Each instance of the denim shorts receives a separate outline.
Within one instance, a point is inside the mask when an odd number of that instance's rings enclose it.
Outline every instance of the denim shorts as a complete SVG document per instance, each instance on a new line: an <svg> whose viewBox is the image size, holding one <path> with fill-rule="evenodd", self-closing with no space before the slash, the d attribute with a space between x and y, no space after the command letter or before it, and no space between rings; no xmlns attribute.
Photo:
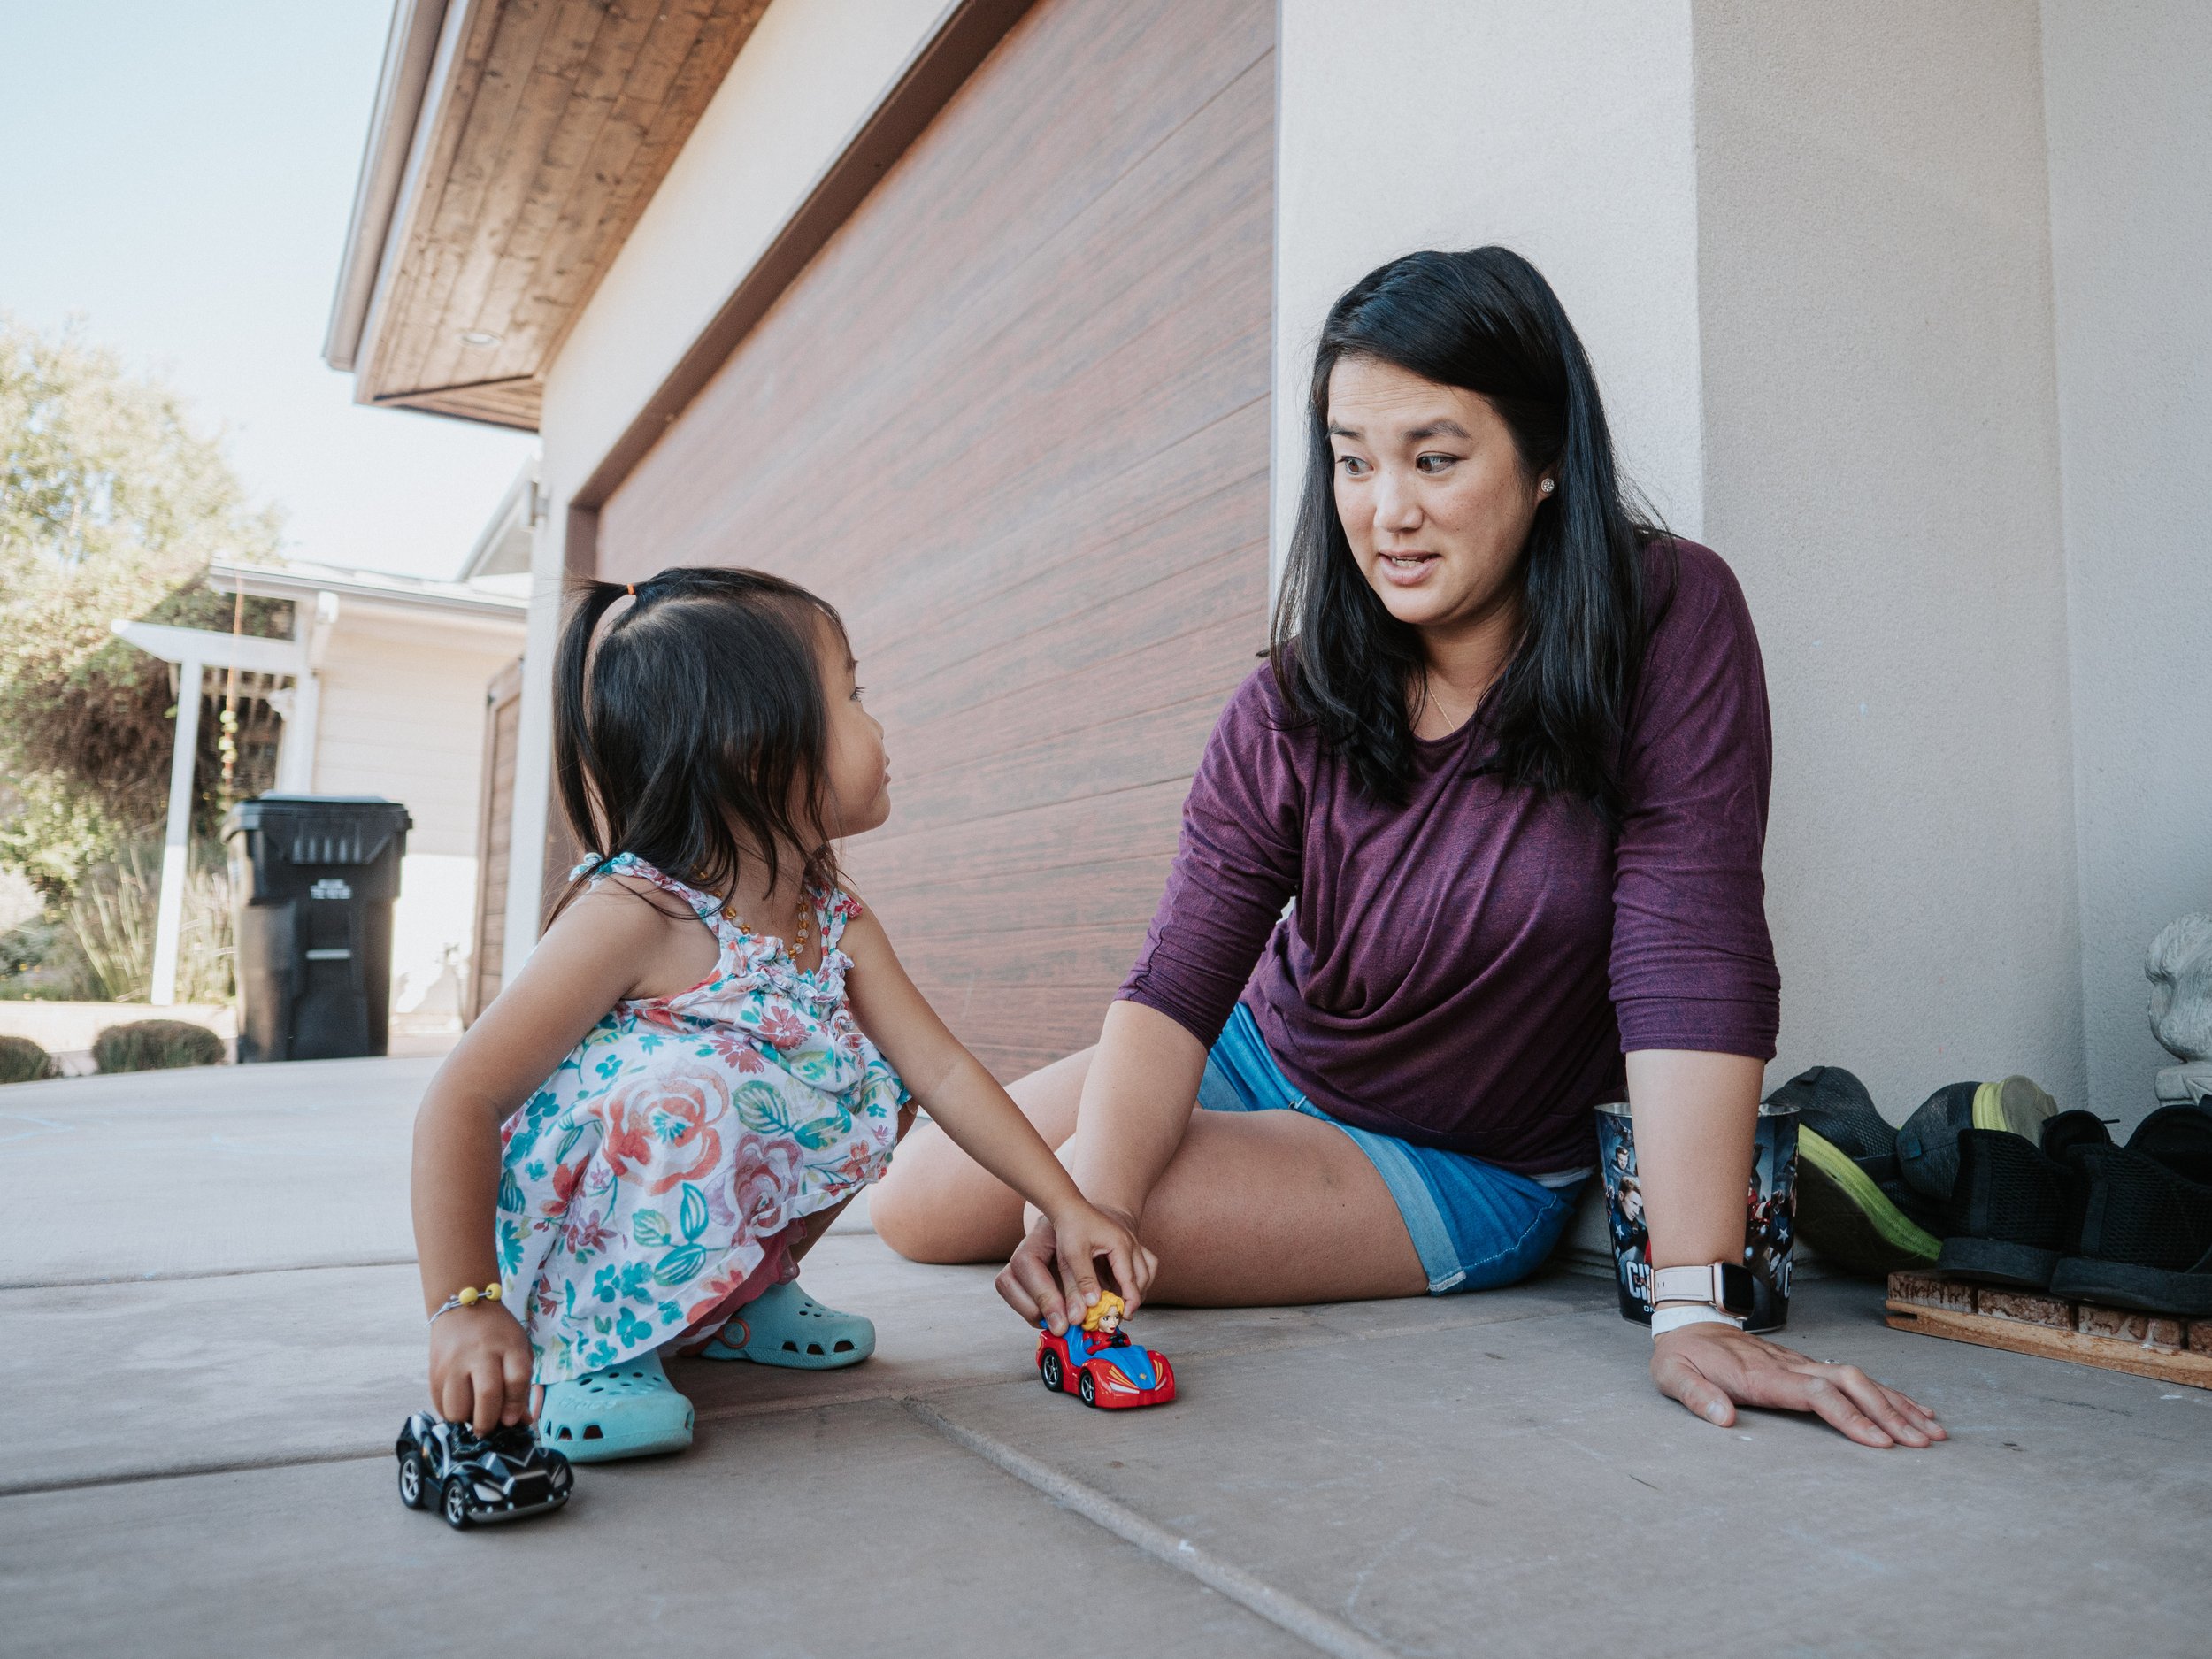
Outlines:
<svg viewBox="0 0 2212 1659"><path fill-rule="evenodd" d="M1372 1164L1395 1202L1425 1271L1431 1294L1494 1288L1523 1279L1544 1263L1572 1217L1586 1175L1555 1187L1498 1168L1470 1156L1423 1147L1340 1122L1313 1105L1290 1085L1278 1066L1248 1009L1240 1003L1210 1052L1196 1103L1203 1110L1231 1111L1294 1110L1330 1124L1349 1137Z"/></svg>

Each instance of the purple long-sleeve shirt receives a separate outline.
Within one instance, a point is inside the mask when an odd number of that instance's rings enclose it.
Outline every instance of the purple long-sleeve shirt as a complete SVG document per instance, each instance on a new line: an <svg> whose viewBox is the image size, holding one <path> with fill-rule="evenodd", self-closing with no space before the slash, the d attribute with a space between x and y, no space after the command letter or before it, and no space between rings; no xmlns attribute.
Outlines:
<svg viewBox="0 0 2212 1659"><path fill-rule="evenodd" d="M1210 1047L1241 998L1288 1080L1318 1107L1346 1122L1539 1176L1592 1164L1592 1106L1623 1097L1624 1051L1686 1048L1771 1058L1778 1020L1778 978L1764 918L1762 864L1772 749L1762 663L1749 613L1731 571L1709 549L1681 541L1646 552L1647 602L1656 617L1619 761L1626 816L1616 838L1585 800L1509 787L1479 767L1492 745L1482 720L1417 749L1407 804L1384 807L1361 795L1348 767L1290 716L1269 668L1256 671L1232 697L1214 730L1187 797L1178 856L1142 951L1119 995L1166 1013Z"/></svg>

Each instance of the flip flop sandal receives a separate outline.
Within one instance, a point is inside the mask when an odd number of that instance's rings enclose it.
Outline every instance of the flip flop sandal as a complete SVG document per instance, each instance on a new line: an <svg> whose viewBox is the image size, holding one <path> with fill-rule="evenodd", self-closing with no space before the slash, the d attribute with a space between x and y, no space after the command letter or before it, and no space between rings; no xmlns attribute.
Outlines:
<svg viewBox="0 0 2212 1659"><path fill-rule="evenodd" d="M794 1282L774 1286L741 1310L700 1351L700 1357L721 1360L749 1360L758 1363L802 1369L834 1369L856 1363L871 1356L875 1347L875 1328L865 1317L829 1309L813 1300Z"/></svg>
<svg viewBox="0 0 2212 1659"><path fill-rule="evenodd" d="M649 1351L624 1363L546 1386L537 1426L540 1442L562 1452L572 1463L601 1462L684 1449L693 1442L694 1414L692 1404L669 1382L657 1353Z"/></svg>

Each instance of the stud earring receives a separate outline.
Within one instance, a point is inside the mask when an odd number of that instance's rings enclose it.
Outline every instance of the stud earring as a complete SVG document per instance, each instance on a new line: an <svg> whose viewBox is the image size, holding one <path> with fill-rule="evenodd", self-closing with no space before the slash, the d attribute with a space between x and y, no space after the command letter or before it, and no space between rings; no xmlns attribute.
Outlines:
<svg viewBox="0 0 2212 1659"><path fill-rule="evenodd" d="M1547 478L1540 481L1540 493L1545 495L1549 495L1554 492L1555 483L1553 480Z"/></svg>

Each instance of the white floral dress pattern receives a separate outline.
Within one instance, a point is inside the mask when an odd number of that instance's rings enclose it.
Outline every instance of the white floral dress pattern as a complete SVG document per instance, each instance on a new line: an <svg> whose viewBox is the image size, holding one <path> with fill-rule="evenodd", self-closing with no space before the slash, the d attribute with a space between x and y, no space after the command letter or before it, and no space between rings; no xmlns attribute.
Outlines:
<svg viewBox="0 0 2212 1659"><path fill-rule="evenodd" d="M645 879L689 904L718 939L718 960L706 980L672 997L626 1001L611 1010L503 1127L503 1156L497 1209L497 1241L505 1302L531 1335L538 1383L562 1381L619 1363L690 1333L746 1283L786 1227L883 1176L908 1092L854 1021L844 995L850 959L837 947L860 903L840 889L810 891L824 949L819 969L803 973L780 946L727 920L716 900L626 855L608 862L593 883L618 874Z"/></svg>

